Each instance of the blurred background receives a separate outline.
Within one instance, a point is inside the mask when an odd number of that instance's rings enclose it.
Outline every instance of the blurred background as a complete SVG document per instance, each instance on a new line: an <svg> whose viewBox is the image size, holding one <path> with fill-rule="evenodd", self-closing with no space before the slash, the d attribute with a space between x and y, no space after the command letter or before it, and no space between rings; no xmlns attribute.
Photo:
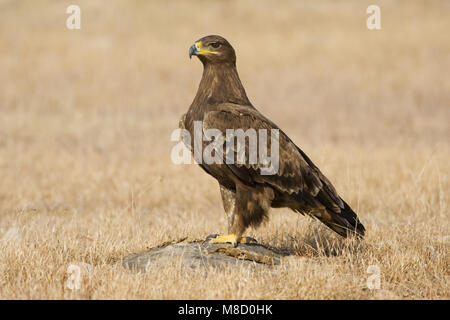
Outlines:
<svg viewBox="0 0 450 320"><path fill-rule="evenodd" d="M116 290L105 278L111 261L127 253L185 236L197 238L227 230L216 181L194 165L175 165L170 161L171 134L192 102L202 75L202 64L195 58L188 60L188 48L198 39L209 34L219 34L229 40L236 50L238 71L250 100L262 113L280 126L311 158L358 213L368 230L368 243L383 244L384 239L398 237L408 245L399 249L415 269L421 262L420 276L393 269L390 280L411 282L414 296L431 298L448 294L448 283L427 276L445 269L446 263L437 264L426 255L416 256L431 239L449 239L448 211L450 140L450 1L429 0L387 1L379 0L259 1L31 0L0 0L0 239L10 230L17 230L17 239L27 239L26 245L18 242L1 250L0 271L7 276L0 281L0 297L26 298L61 297L60 285L47 275L64 275L58 268L74 261L85 261L103 270L99 282L86 290L84 298L99 297L140 297L179 298L182 291L190 298L198 298L188 285L178 292L168 279L152 278L160 287L147 287L137 278L138 286L126 289L131 280L123 275L122 290ZM247 234L275 245L287 239L303 239L312 221L285 210L274 210L270 223ZM201 297L261 298L298 296L297 287L288 285L285 294L275 287L270 290L231 291L229 295L211 294L219 286L206 283ZM325 291L328 297L367 297L366 293L349 284ZM68 30L66 9L71 3L81 7L81 30ZM366 7L376 3L381 9L381 30L368 30ZM312 275L310 286L300 297L324 297ZM387 261L385 265L399 266L391 249L383 249L386 254L368 258ZM295 266L288 274L296 277ZM364 278L366 268L358 266ZM337 270L345 270L345 262Z"/></svg>

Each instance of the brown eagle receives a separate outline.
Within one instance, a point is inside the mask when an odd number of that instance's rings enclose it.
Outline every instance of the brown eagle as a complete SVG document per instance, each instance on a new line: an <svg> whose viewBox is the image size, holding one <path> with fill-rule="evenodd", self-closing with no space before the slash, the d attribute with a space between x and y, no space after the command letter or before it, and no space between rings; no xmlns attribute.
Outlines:
<svg viewBox="0 0 450 320"><path fill-rule="evenodd" d="M188 111L180 121L180 127L194 136L194 123L198 121L202 123L202 136L207 129L217 129L224 133L228 129L256 130L263 129L278 129L279 134L277 138L278 145L279 163L277 172L273 174L261 174L261 169L267 165L261 163L259 157L256 163L250 163L247 153L243 163L230 163L226 161L211 164L199 163L202 169L215 178L219 183L223 206L228 218L228 235L209 235L206 240L216 243L230 242L235 246L239 243L250 242L254 239L242 236L248 226L256 227L267 218L270 208L288 207L296 212L315 217L341 236L346 237L350 235L364 236L365 229L354 212L344 200L340 197L331 183L300 148L275 124L260 113L249 100L237 72L235 51L228 41L221 36L209 35L198 40L189 48L189 57L196 55L203 64L203 75L196 95ZM194 152L193 142L187 142L189 149ZM236 148L230 152L238 153ZM245 150L250 150L245 144Z"/></svg>

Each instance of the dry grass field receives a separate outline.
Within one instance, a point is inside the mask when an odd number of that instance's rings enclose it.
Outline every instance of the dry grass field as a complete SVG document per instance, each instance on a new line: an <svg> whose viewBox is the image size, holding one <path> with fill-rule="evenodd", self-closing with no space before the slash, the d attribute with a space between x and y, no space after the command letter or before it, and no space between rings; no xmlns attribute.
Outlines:
<svg viewBox="0 0 450 320"><path fill-rule="evenodd" d="M450 6L448 1L235 1L89 1L0 0L0 299L450 299L449 245L450 137ZM222 34L236 48L241 79L253 104L282 128L304 150L360 216L367 229L367 237L360 243L342 240L318 222L283 209L272 210L269 222L246 234L275 247L295 250L296 254L286 258L281 266L263 271L240 269L207 272L187 271L176 263L141 274L129 272L116 263L122 256L184 237L200 239L212 233L225 233L227 226L216 181L194 165L175 165L170 160L171 134L193 99L203 70L200 61L188 58L188 47L196 40L207 34ZM68 266L81 261L93 266L89 276L85 273L79 291L67 288ZM66 29L66 7L74 2L81 7L81 30ZM366 29L366 6L375 3L381 7L381 30ZM375 264L380 270L380 289L368 289L367 281Z"/></svg>

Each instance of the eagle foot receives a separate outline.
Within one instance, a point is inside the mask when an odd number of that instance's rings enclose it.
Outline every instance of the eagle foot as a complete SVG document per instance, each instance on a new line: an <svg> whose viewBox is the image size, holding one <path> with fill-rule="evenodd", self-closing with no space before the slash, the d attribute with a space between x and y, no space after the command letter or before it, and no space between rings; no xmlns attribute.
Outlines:
<svg viewBox="0 0 450 320"><path fill-rule="evenodd" d="M238 239L235 234L222 235L216 234L212 234L208 236L207 237L203 243L207 242L210 243L229 243L233 245L233 247L237 247L238 243L243 243L248 244L253 243L257 243L257 240L251 237L242 237Z"/></svg>

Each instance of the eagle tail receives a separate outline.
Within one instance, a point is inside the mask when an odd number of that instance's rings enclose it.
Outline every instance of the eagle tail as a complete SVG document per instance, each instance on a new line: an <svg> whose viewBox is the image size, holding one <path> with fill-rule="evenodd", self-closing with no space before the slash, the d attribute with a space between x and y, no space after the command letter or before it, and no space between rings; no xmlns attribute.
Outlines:
<svg viewBox="0 0 450 320"><path fill-rule="evenodd" d="M328 214L330 215L331 219L319 219L324 223L330 228L341 236L346 237L356 235L361 238L363 238L365 234L365 228L358 218L356 214L346 202L343 200L344 207L339 214L327 209Z"/></svg>

